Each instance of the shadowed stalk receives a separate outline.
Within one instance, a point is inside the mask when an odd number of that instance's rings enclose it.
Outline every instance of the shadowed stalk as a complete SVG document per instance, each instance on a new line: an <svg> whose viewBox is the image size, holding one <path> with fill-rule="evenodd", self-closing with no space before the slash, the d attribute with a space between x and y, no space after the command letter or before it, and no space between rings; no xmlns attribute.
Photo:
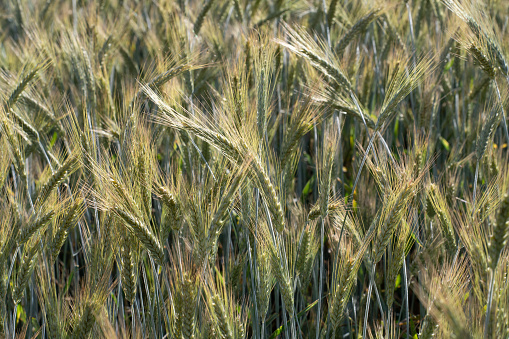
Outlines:
<svg viewBox="0 0 509 339"><path fill-rule="evenodd" d="M370 277L369 282L368 292L367 294L365 310L363 326L362 338L365 339L366 337L367 330L368 326L368 322L371 297L372 290L374 282L375 266L374 264L372 269L369 273Z"/></svg>

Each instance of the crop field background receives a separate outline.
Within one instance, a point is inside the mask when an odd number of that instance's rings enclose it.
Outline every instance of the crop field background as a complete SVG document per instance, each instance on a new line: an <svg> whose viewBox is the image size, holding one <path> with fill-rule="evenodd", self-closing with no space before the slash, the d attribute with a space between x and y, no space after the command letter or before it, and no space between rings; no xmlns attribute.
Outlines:
<svg viewBox="0 0 509 339"><path fill-rule="evenodd" d="M509 338L509 170L508 166L509 2L501 0L287 0L4 0L0 2L0 338L462 338Z"/></svg>

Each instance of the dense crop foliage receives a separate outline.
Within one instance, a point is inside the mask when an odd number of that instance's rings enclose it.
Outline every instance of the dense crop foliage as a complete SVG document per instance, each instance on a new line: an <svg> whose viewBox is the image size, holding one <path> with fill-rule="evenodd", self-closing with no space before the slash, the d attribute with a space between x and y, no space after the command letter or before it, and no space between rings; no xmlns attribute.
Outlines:
<svg viewBox="0 0 509 339"><path fill-rule="evenodd" d="M102 0L3 0L0 9L0 337L81 338L505 338L509 337L509 171L508 164L509 3L505 1L433 0L291 0Z"/></svg>

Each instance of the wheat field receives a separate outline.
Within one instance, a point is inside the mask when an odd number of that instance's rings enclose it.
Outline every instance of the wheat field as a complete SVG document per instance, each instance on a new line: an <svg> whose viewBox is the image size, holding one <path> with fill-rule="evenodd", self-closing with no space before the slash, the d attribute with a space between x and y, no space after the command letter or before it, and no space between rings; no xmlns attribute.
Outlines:
<svg viewBox="0 0 509 339"><path fill-rule="evenodd" d="M509 2L499 0L40 0L2 0L0 10L0 338L364 338L509 338L509 167L507 113L509 109Z"/></svg>

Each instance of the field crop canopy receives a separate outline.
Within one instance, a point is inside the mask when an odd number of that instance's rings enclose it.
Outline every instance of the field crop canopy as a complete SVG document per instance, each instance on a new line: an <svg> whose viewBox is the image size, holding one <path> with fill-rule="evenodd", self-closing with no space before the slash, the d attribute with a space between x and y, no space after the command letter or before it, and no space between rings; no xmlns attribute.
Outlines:
<svg viewBox="0 0 509 339"><path fill-rule="evenodd" d="M85 338L250 338L257 339L412 338L509 338L509 128L509 1L468 0L2 0L0 8L0 338Z"/></svg>

